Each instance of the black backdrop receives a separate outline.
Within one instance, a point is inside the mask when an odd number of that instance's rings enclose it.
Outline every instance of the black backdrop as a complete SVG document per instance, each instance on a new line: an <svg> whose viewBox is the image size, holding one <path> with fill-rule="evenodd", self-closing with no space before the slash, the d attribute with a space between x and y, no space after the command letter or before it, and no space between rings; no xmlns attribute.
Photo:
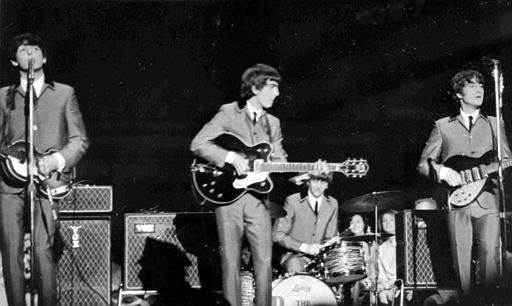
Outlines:
<svg viewBox="0 0 512 306"><path fill-rule="evenodd" d="M115 215L155 207L168 211L200 211L190 191L189 166L192 159L188 149L191 138L222 104L238 97L240 75L246 67L257 62L264 62L279 68L284 78L279 99L272 111L281 118L286 146L291 161L314 161L319 158L334 162L342 161L349 157L365 157L370 163L370 172L363 179L349 179L337 174L330 192L342 201L374 191L403 190L413 198L429 195L432 187L416 175L415 166L434 119L450 112L449 79L454 72L469 67L482 71L490 80L490 65L481 59L483 55L502 61L505 82L503 114L508 124L511 112L510 87L512 5L507 1L375 0L333 1L9 1L3 0L1 8L1 86L12 83L16 78L5 49L9 39L20 32L34 31L46 39L49 51L46 71L59 81L73 85L76 89L91 141L91 147L78 168L79 177L92 183L114 185ZM272 198L277 203L295 189L279 178ZM486 110L493 114L492 84L489 83Z"/></svg>

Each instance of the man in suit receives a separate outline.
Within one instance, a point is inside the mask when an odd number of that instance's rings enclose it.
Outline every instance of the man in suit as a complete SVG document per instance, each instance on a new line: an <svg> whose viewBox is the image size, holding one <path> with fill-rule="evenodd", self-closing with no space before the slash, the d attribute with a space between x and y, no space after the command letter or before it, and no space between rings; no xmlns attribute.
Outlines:
<svg viewBox="0 0 512 306"><path fill-rule="evenodd" d="M241 100L222 105L216 115L207 123L203 127L193 139L190 147L193 154L206 160L219 167L224 167L229 164L241 175L248 167L247 161L242 155L224 148L216 144L214 139L226 132L236 135L248 145L252 145L262 142L268 142L273 145L272 161L286 161L287 155L283 148L282 143L283 138L281 130L280 120L266 111L272 107L275 99L279 94L279 85L281 77L278 71L272 67L264 64L257 64L247 69L242 75L241 82ZM244 235L249 243L252 256L255 274L256 294L256 305L261 306L271 305L271 284L272 280L271 267L272 252L271 231L271 219L266 198L256 194L247 193L229 205L217 206L216 211L216 219L219 237L222 268L223 292L224 298L233 306L242 305L240 275L242 239Z"/></svg>
<svg viewBox="0 0 512 306"><path fill-rule="evenodd" d="M54 151L36 160L39 174L45 176L56 171L61 172L68 170L77 164L86 151L89 143L74 89L67 85L50 81L44 73L43 66L47 62L45 45L40 37L30 33L15 36L9 46L11 64L19 71L19 79L16 85L0 88L0 140L1 148L4 152L12 143L26 140L26 125L25 106L29 69L29 62L33 60L34 148L39 152ZM8 184L4 172L0 184L0 247L8 301L10 306L25 306L25 287L23 257L24 233L24 210L28 194L23 186L13 186ZM34 204L34 238L34 266L32 270L35 282L32 286L33 291L37 290L39 306L57 306L56 262L54 257L53 246L56 228L56 216L49 199L36 192Z"/></svg>
<svg viewBox="0 0 512 306"><path fill-rule="evenodd" d="M307 190L290 195L285 200L284 208L287 212L286 216L277 220L274 224L272 237L273 241L285 249L285 252L280 261L282 267L286 273L296 273L304 271L304 266L311 261L312 258L320 252L322 244L338 235L338 203L336 199L324 193L332 180L332 175L325 172L315 171L303 177L306 179Z"/></svg>
<svg viewBox="0 0 512 306"><path fill-rule="evenodd" d="M484 96L483 76L479 71L465 70L454 75L451 81L454 94L455 102L459 109L458 114L437 120L422 153L417 169L422 174L433 179L438 182L444 182L451 186L460 186L463 182L461 175L453 169L443 165L450 157L461 155L478 158L490 150L496 150L497 134L496 117L483 115L480 111ZM471 293L475 293L475 288L481 288L483 292L492 295L492 289L497 287L499 275L498 271L500 259L500 233L499 210L497 197L496 180L492 179L474 201L464 207L453 207L448 216L448 221L454 265L462 293L467 296ZM506 159L510 158L511 154L502 121L501 128L502 157ZM476 252L475 283L471 285L472 273L472 260L471 256L473 248Z"/></svg>

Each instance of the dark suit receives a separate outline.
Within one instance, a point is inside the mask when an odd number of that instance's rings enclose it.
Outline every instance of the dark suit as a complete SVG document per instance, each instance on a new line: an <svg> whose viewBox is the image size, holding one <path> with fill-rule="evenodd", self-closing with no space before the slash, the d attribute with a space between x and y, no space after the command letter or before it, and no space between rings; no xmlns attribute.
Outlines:
<svg viewBox="0 0 512 306"><path fill-rule="evenodd" d="M325 195L318 211L318 216L315 216L306 192L291 195L286 198L284 208L287 212L286 216L277 220L274 224L272 237L273 241L288 251L282 256L280 263L289 273L299 272L304 271L303 266L311 259L299 251L302 244L321 244L337 235L338 231L338 203L335 198Z"/></svg>
<svg viewBox="0 0 512 306"><path fill-rule="evenodd" d="M461 288L465 294L469 294L471 285L471 259L473 240L475 240L478 260L477 278L482 285L489 288L494 287L498 279L498 268L500 253L500 227L498 213L499 209L495 189L488 188L477 197L474 202L462 208L455 208L449 213L448 218L454 263ZM464 120L461 115L454 117L447 117L437 120L423 151L418 166L418 170L421 174L432 177L439 181L439 173L430 165L429 160L439 163L443 163L452 156L461 155L477 158L495 147L496 139L496 118L480 115L474 123L473 128L469 132L464 124ZM502 158L510 158L511 154L504 129L500 132L502 136Z"/></svg>
<svg viewBox="0 0 512 306"><path fill-rule="evenodd" d="M73 167L80 159L86 151L89 144L81 114L75 94L74 89L70 86L58 83L44 84L39 98L35 99L34 116L34 141L36 150L40 152L51 150L57 151L65 158L66 168ZM9 305L16 306L24 306L23 243L24 227L23 223L24 197L24 189L8 186L3 179L0 183L0 249L2 253L4 274ZM56 264L53 257L53 245L56 223L52 216L50 201L42 197L36 196L34 216L35 266L35 285L38 290L40 306L52 306L57 305L56 292ZM15 89L13 108L8 107L7 98L8 87L0 88L0 125L2 129L0 140L3 144L8 145L16 141L25 139L25 119L24 108L25 92L23 88L19 87ZM5 128L7 132L3 140Z"/></svg>
<svg viewBox="0 0 512 306"><path fill-rule="evenodd" d="M248 193L232 204L216 207L216 218L219 237L222 266L223 290L224 298L234 306L241 305L240 264L241 260L240 256L242 237L245 235L251 247L251 253L254 265L256 288L256 305L265 306L271 305L271 259L272 255L271 232L271 220L269 212L263 200ZM211 162L222 168L228 151L214 144L212 140L223 133L228 132L235 134L249 145L253 145L262 142L270 142L274 149L271 159L278 161L286 161L286 154L282 146L282 136L279 119L265 112L255 125L251 120L246 107L240 108L236 101L222 106L215 116L202 128L192 141L191 150L194 154Z"/></svg>

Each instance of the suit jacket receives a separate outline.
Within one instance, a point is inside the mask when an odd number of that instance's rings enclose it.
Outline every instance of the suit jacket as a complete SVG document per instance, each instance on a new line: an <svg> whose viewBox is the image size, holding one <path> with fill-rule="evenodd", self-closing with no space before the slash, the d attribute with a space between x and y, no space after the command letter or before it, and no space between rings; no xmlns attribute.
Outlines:
<svg viewBox="0 0 512 306"><path fill-rule="evenodd" d="M253 145L262 142L270 142L273 147L273 152L270 158L274 161L286 161L287 155L283 148L282 143L283 138L279 119L265 111L255 125L252 121L247 110L247 106L240 108L237 102L222 105L216 115L206 124L203 127L194 138L191 143L190 149L195 155L204 159L220 167L224 166L225 159L228 152L227 150L213 143L213 139L226 132L230 132L237 135L249 145Z"/></svg>
<svg viewBox="0 0 512 306"><path fill-rule="evenodd" d="M466 128L463 117L460 114L455 117L445 117L436 121L433 129L421 155L417 170L422 174L440 182L439 175L440 167L436 165L443 163L452 156L461 155L476 158L495 148L497 127L496 129L496 117L480 115L475 121L471 131ZM498 208L494 195L488 192L483 192L477 199L478 204L482 207L487 208ZM501 132L502 142L502 158L510 158L511 154L505 131L501 123L502 128ZM435 162L434 166L430 161Z"/></svg>
<svg viewBox="0 0 512 306"><path fill-rule="evenodd" d="M304 243L308 244L315 243L321 244L331 238L337 235L338 231L338 203L335 198L328 196L324 196L323 201L319 208L318 217L316 217L308 199L307 193L297 193L287 197L285 201L284 208L288 214L285 217L277 219L274 225L272 236L274 242L288 250L288 251L283 257L281 262L283 262L292 254L300 253L300 246Z"/></svg>
<svg viewBox="0 0 512 306"><path fill-rule="evenodd" d="M88 148L89 142L74 89L67 85L55 82L44 84L40 96L34 100L34 144L37 151L44 153L51 150L60 152L66 161L66 168L70 168L76 165ZM0 144L9 145L19 140L25 140L25 90L19 85L14 91L14 102L12 112L8 106L7 94L9 87L0 88ZM19 193L22 189L9 186L2 181L0 185L0 192L13 193Z"/></svg>

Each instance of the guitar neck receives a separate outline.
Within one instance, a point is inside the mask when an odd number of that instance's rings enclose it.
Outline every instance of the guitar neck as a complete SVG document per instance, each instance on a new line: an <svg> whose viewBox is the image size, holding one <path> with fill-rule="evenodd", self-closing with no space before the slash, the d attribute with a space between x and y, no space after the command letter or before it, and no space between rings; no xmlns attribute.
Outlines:
<svg viewBox="0 0 512 306"><path fill-rule="evenodd" d="M492 173L497 172L499 168L499 164L496 162L486 166L487 173ZM512 166L512 161L511 159L507 159L502 161L502 165L503 169L507 168L511 166Z"/></svg>
<svg viewBox="0 0 512 306"><path fill-rule="evenodd" d="M262 172L276 172L280 173L291 172L307 172L315 170L316 163L303 163L273 162L265 162L260 165L258 170ZM343 166L343 164L335 163L327 163L327 167L330 172L334 172L339 171Z"/></svg>

